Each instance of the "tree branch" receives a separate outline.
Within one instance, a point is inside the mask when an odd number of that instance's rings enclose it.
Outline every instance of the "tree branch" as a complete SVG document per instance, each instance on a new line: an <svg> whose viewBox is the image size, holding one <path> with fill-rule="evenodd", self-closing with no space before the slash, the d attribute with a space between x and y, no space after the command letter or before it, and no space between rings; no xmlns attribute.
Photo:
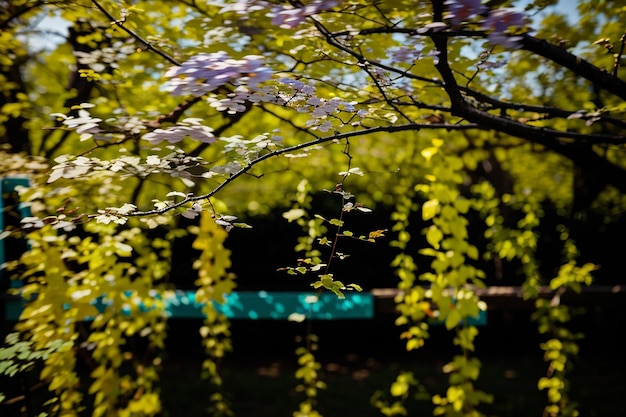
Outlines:
<svg viewBox="0 0 626 417"><path fill-rule="evenodd" d="M626 101L626 82L595 66L576 55L572 54L565 49L550 43L545 40L536 38L526 34L522 36L522 47L523 49L541 56L572 71L576 74L588 80L598 87Z"/></svg>
<svg viewBox="0 0 626 417"><path fill-rule="evenodd" d="M116 19L96 0L92 0L92 2L107 18L113 24L114 24L134 38L143 44L144 44L146 49L151 51L157 54L162 57L175 66L180 66L181 64L175 59L163 51L159 49L154 47L150 42L146 40L138 34L125 26L123 21Z"/></svg>
<svg viewBox="0 0 626 417"><path fill-rule="evenodd" d="M515 110L521 112L539 113L545 115L543 118L550 117L567 118L575 114L579 114L579 110L575 111L563 109L551 106L530 105L523 103L499 100L487 95L468 88L460 86L459 88L465 95L473 97L482 103L490 104L494 109L507 110ZM601 120L610 123L621 128L626 128L626 121L602 115L594 116ZM584 120L591 118L583 114L580 118Z"/></svg>
<svg viewBox="0 0 626 417"><path fill-rule="evenodd" d="M410 123L401 125L381 126L343 133L337 133L333 135L317 139L267 153L251 161L246 165L226 179L210 192L197 196L189 195L180 201L163 208L145 211L135 211L125 215L131 217L154 215L162 214L182 206L188 203L202 200L206 200L214 196L236 179L246 174L255 166L271 158L304 149L310 148L314 146L332 141L337 141L354 137L384 132L389 133L405 131L415 131L423 129L467 130L481 128L473 124L463 124L463 125L443 123L438 124L432 123ZM91 219L98 215L89 215Z"/></svg>

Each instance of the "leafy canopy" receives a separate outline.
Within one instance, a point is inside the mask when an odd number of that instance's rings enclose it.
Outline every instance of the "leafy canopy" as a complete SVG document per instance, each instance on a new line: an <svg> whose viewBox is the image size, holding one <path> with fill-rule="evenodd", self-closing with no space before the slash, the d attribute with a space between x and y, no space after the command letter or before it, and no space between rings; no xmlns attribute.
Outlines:
<svg viewBox="0 0 626 417"><path fill-rule="evenodd" d="M370 245L388 236L396 255L391 265L397 277L397 323L408 350L421 348L429 337L429 320L438 319L452 332L460 352L442 369L450 375L448 391L431 396L435 415L476 416L481 405L494 399L474 386L480 374L480 362L472 356L479 330L468 322L487 307L478 294L488 281L512 275L526 298L535 300L535 316L549 370L537 385L548 393L545 415L577 415L576 404L569 400L567 374L580 336L567 329L570 314L559 295L590 284L597 265L610 261L586 236L623 228L626 170L623 162L626 88L623 65L625 8L616 2L566 1L439 0L419 1L322 0L283 2L256 0L218 1L8 0L0 3L0 176L28 176L32 187L17 189L32 213L0 237L28 235L31 248L12 264L22 286L14 291L29 300L3 354L2 371L12 375L32 369L33 361L43 361L40 377L54 396L49 410L71 416L90 395L94 414L155 415L162 409L157 387L160 355L141 359L124 346L131 337L145 338L151 352L162 352L167 324L165 301L174 289L172 241L190 233L194 238L197 299L206 302L201 336L208 357L202 367L216 389L210 399L214 415L230 415L230 405L220 387L218 362L231 347L229 323L210 303L223 301L234 288L229 251L222 246L228 232L250 226L237 218L283 210L285 220L302 228L297 266L281 269L311 281L311 288L340 296L363 287L335 274L336 264L349 256L341 246L348 240ZM317 391L324 388L313 353L318 339L310 333L298 351L300 388L307 396L294 415L315 415ZM402 372L391 387L391 398L372 401L386 415L403 414L410 390L420 386L410 372ZM377 210L391 210L390 228L373 225L367 232L353 231L350 220ZM77 360L86 345L95 365L88 371L89 389L81 391ZM324 190L335 199L333 214L316 212L311 194ZM545 285L556 295L549 301L539 297ZM90 319L88 337L80 331Z"/></svg>

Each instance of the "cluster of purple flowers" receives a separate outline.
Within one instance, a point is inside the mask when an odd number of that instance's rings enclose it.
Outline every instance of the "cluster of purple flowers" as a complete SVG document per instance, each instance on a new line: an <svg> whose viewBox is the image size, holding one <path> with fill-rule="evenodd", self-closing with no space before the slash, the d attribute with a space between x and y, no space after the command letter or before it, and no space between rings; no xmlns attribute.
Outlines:
<svg viewBox="0 0 626 417"><path fill-rule="evenodd" d="M272 23L284 29L292 29L304 22L307 17L312 16L336 6L341 2L338 0L314 0L307 4L297 7L286 5L277 5L264 0L238 0L234 3L226 5L221 9L221 13L234 12L241 15L245 15L256 11L269 10L265 15L272 18Z"/></svg>
<svg viewBox="0 0 626 417"><path fill-rule="evenodd" d="M289 8L282 6L274 6L268 16L272 17L272 23L282 28L288 29L292 29L304 22L307 17L320 13L321 11L329 9L340 3L336 0L315 0L310 3L301 7L291 7Z"/></svg>
<svg viewBox="0 0 626 417"><path fill-rule="evenodd" d="M522 38L519 36L511 35L507 34L510 28L525 26L526 20L526 15L523 13L513 9L508 8L504 8L491 11L483 23L482 28L491 32L488 37L489 42L493 44L515 49L521 46L519 42Z"/></svg>
<svg viewBox="0 0 626 417"><path fill-rule="evenodd" d="M147 141L153 144L157 144L163 141L171 143L176 143L182 141L184 138L189 137L200 142L210 143L215 142L216 138L213 134L213 129L201 124L201 119L195 118L187 118L175 125L164 129L158 128L142 136L142 138Z"/></svg>
<svg viewBox="0 0 626 417"><path fill-rule="evenodd" d="M429 57L433 58L433 63L437 64L440 52L436 50L432 50L428 52L424 52L424 45L411 43L403 46L391 48L389 52L389 57L395 62L413 63L418 60Z"/></svg>
<svg viewBox="0 0 626 417"><path fill-rule="evenodd" d="M446 0L445 4L448 8L448 12L447 19L455 26L459 25L477 15L480 15L487 12L489 9L485 6L481 4L481 0Z"/></svg>
<svg viewBox="0 0 626 417"><path fill-rule="evenodd" d="M271 78L272 72L264 63L262 56L252 55L245 56L241 59L233 59L225 52L221 51L213 53L201 53L192 57L181 65L170 68L165 75L170 78L169 89L173 95L191 95L200 96L211 92L224 85L231 83L237 85L245 84L251 88L256 88L258 84Z"/></svg>
<svg viewBox="0 0 626 417"><path fill-rule="evenodd" d="M495 45L500 45L509 48L518 48L521 37L508 34L511 28L522 27L527 23L527 18L526 14L517 10L510 8L495 9L490 11L489 8L482 4L480 0L446 0L445 3L448 9L447 19L454 25L457 26L476 16L486 15L481 25L482 29L489 31L490 33L488 37L489 42Z"/></svg>
<svg viewBox="0 0 626 417"><path fill-rule="evenodd" d="M343 112L347 112L351 113L355 112L355 102L349 102L337 97L329 99L316 96L316 89L312 83L306 83L299 80L284 78L278 80L279 85L281 85L281 94L286 104L296 108L299 113L304 113L308 114L312 117L306 122L306 126L315 130L326 132L333 128L333 124L329 117ZM363 116L359 112L358 116Z"/></svg>

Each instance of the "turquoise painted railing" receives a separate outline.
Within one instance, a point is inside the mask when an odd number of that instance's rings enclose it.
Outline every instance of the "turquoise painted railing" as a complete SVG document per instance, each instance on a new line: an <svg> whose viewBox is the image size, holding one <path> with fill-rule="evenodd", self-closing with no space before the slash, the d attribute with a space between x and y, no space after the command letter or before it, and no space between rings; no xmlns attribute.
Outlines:
<svg viewBox="0 0 626 417"><path fill-rule="evenodd" d="M232 319L240 319L257 320L266 319L283 320L301 317L324 320L343 319L371 319L374 315L374 296L370 293L346 293L345 299L339 299L335 294L325 293L318 295L313 292L288 292L240 291L228 295L224 304L215 303L216 309ZM202 304L195 301L195 291L165 291L165 313L172 318L202 318ZM0 181L0 192L3 197L0 201L0 231L5 229L5 212L4 195L14 191L17 186L29 186L28 178L5 178ZM2 294L0 299L4 305L3 318L10 321L18 319L23 307L23 301L20 297ZM8 275L0 269L0 288L18 288L22 282L14 280L9 282ZM5 240L0 238L0 265L6 261ZM19 215L23 217L30 215L26 207L18 206ZM100 301L94 305L100 310L106 308L106 302ZM155 297L162 296L154 292Z"/></svg>
<svg viewBox="0 0 626 417"><path fill-rule="evenodd" d="M371 319L374 315L374 299L372 293L346 293L344 299L339 299L335 294L329 293L298 292L282 291L269 292L265 291L235 291L225 296L226 300L222 303L214 302L215 308L227 317L231 319L264 320L262 319L281 320L305 318L320 320L349 319ZM164 298L166 315L173 318L203 318L202 308L204 304L196 302L195 291L167 291L160 295L155 291L154 296ZM101 310L105 307L105 303L96 303L96 309ZM130 312L129 306L121 311Z"/></svg>
<svg viewBox="0 0 626 417"><path fill-rule="evenodd" d="M29 187L29 180L24 177L8 177L0 179L0 232L4 231L6 226L5 217L5 195L14 191L16 187L20 186ZM23 301L17 297L12 297L5 293L0 292L0 301L4 301L0 305L4 308L3 315L0 311L1 316L8 320L16 319L19 315L23 307ZM6 247L5 249L6 240L0 238L0 289L17 288L21 287L21 282L9 280L8 276L1 266L7 261L6 256ZM18 204L17 209L17 214L22 217L30 216L30 210L22 204Z"/></svg>

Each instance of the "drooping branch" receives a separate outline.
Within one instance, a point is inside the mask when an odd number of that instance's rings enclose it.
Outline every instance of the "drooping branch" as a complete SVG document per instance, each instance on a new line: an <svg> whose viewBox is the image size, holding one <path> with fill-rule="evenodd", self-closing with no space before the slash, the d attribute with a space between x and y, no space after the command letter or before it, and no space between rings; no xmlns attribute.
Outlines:
<svg viewBox="0 0 626 417"><path fill-rule="evenodd" d="M580 57L569 52L565 49L556 45L552 44L545 40L533 37L527 34L524 34L521 41L523 49L541 56L563 67L588 80L598 87L626 101L626 83L614 75L595 66Z"/></svg>
<svg viewBox="0 0 626 417"><path fill-rule="evenodd" d="M562 131L545 127L539 127L520 122L510 118L497 116L475 108L466 104L453 111L453 114L461 117L473 123L483 126L485 129L498 131L538 144L545 146L550 149L560 153L562 147L575 142L583 142L587 144L608 145L621 145L626 144L626 135L614 135L595 133L590 134L567 131Z"/></svg>
<svg viewBox="0 0 626 417"><path fill-rule="evenodd" d="M452 114L463 118L471 122L492 130L498 131L542 145L559 153L563 153L563 147L569 143L561 139L571 139L579 141L584 141L591 144L609 144L620 145L626 143L626 136L622 135L592 134L585 134L534 126L520 122L511 118L496 116L471 106L464 98L454 76L447 60L447 37L432 34L433 41L440 52L440 58L436 66L444 81L446 90L451 102Z"/></svg>
<svg viewBox="0 0 626 417"><path fill-rule="evenodd" d="M622 135L590 134L585 134L534 126L506 117L494 115L473 106L465 99L450 67L447 57L447 37L436 34L430 35L441 56L436 66L445 84L444 88L450 99L451 105L451 113L483 128L505 133L543 146L569 159L578 166L587 170L601 170L604 174L602 178L602 185L612 185L626 193L626 170L594 152L591 147L595 144L600 145L612 144L617 145L626 144L626 136ZM590 71L589 65L583 67Z"/></svg>
<svg viewBox="0 0 626 417"><path fill-rule="evenodd" d="M238 178L246 174L254 167L269 159L301 150L311 148L327 142L336 141L378 133L390 133L406 131L417 131L421 129L442 129L448 131L454 130L458 131L462 130L481 129L481 127L474 124L422 123L411 123L400 125L380 126L331 135L324 137L320 137L310 141L266 153L253 160L236 172L232 174L211 191L201 195L195 195L189 194L183 199L177 202L162 208L145 211L134 211L123 215L133 217L155 215L163 214L167 212L190 203L209 199L214 196ZM91 215L91 219L98 215Z"/></svg>
<svg viewBox="0 0 626 417"><path fill-rule="evenodd" d="M503 101L460 85L459 88L463 94L474 98L483 104L489 105L495 110L505 111L512 110L523 112L537 113L542 115L541 119L552 118L569 118L573 116L579 116L583 120L591 118L578 110L575 111L563 109L551 106L532 105L524 103L508 101ZM609 123L621 128L626 128L626 121L601 114L593 117L595 117L599 120Z"/></svg>
<svg viewBox="0 0 626 417"><path fill-rule="evenodd" d="M626 97L626 83L617 77L617 69L619 65L619 57L623 54L626 36L622 36L620 52L615 55L617 60L611 73L594 65L579 56L572 54L562 47L550 43L546 40L534 37L527 33L523 37L521 49L534 53L572 71L577 75L588 80L598 88L603 89L623 99ZM362 29L355 35L353 31L340 31L327 34L327 38L336 39L344 36L366 36L374 34L400 34L411 36L433 37L436 33L437 38L486 38L488 34L485 30L474 30L447 28L443 30L421 29L390 25L378 27ZM518 109L523 108L527 111L548 114L557 117L569 117L577 110L569 110L535 106L531 106L514 103L505 103L483 94L467 88L459 87L462 92L476 98L480 101L492 104L501 109ZM367 59L370 64L403 76L413 79L418 79L407 73L402 74L399 69ZM439 1L434 1L433 5L436 12L433 16L435 21L441 20L443 3ZM620 127L626 126L626 122L603 115L598 115L599 118ZM332 45L339 47L344 51L362 59L366 57L361 57L345 45L335 41ZM448 49L438 48L441 54Z"/></svg>

